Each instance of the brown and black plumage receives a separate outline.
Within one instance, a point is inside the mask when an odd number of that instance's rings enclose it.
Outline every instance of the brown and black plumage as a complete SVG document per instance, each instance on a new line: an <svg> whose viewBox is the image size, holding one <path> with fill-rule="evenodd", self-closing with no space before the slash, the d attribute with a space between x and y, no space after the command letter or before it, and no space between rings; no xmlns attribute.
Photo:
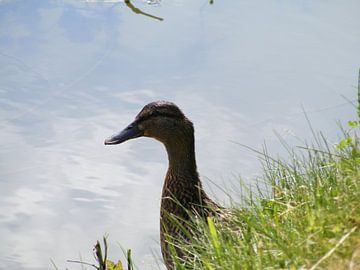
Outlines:
<svg viewBox="0 0 360 270"><path fill-rule="evenodd" d="M168 269L175 269L174 264L170 258L169 239L182 239L186 240L182 227L190 231L189 226L190 215L205 217L213 214L221 208L208 197L203 188L197 171L194 144L194 128L192 123L174 103L162 101L158 101L147 104L140 112L132 123L122 131L105 140L105 144L118 144L131 139L143 136L153 138L163 143L166 149L168 155L169 165L164 182L161 200L160 219L160 237L161 249L165 264ZM182 250L176 249L178 256L182 257Z"/></svg>

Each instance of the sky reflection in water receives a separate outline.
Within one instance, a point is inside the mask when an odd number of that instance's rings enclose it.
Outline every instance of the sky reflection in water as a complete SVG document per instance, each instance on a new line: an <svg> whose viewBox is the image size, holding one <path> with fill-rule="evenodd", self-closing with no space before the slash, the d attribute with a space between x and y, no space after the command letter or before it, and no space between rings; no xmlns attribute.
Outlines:
<svg viewBox="0 0 360 270"><path fill-rule="evenodd" d="M0 172L0 264L7 269L51 269L49 258L53 259L60 269L65 269L67 259L77 259L80 252L85 260L91 260L91 246L107 231L110 235L111 257L120 258L119 242L124 248L131 248L140 269L157 269L151 250L158 252L159 203L162 183L167 164L166 153L160 144L149 139L141 139L113 147L104 147L103 140L132 121L142 106L151 101L161 99L175 101L195 124L198 167L208 189L210 180L219 185L238 186L236 175L242 175L250 185L259 171L256 155L233 143L237 142L259 149L265 140L271 153L284 155L274 133L274 129L294 146L305 140L311 141L311 134L302 111L303 106L315 128L323 131L334 142L340 132L335 123L354 118L354 109L343 97L354 100L357 71L360 61L360 23L357 12L360 8L359 1L349 1L340 6L335 0L324 3L308 1L215 1L213 6L204 1L165 1L153 6L134 0L133 6L164 21L133 13L123 2L109 3L73 1L0 1ZM227 197L212 185L220 203ZM77 265L67 265L71 269L77 269Z"/></svg>

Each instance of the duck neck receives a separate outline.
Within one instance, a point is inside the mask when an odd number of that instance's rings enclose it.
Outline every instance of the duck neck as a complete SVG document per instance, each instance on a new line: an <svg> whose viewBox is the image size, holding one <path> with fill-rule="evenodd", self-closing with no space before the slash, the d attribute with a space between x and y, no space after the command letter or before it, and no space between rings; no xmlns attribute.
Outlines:
<svg viewBox="0 0 360 270"><path fill-rule="evenodd" d="M165 144L168 156L169 165L168 169L168 173L171 173L172 178L180 177L180 178L184 177L188 178L184 181L190 185L195 185L200 181L198 176L195 156L194 145L194 140L193 135L190 137L173 140L169 143ZM175 178L171 180L176 180Z"/></svg>
<svg viewBox="0 0 360 270"><path fill-rule="evenodd" d="M194 135L192 133L187 136L176 136L176 138L164 144L168 154L169 165L164 184L162 193L163 203L166 201L166 198L171 198L179 202L184 206L190 204L194 204L198 205L203 203L203 199L207 196L203 190L197 170L194 147Z"/></svg>
<svg viewBox="0 0 360 270"><path fill-rule="evenodd" d="M178 141L167 144L166 148L168 156L169 165L168 170L179 175L183 175L183 174L191 176L197 175L196 161L195 156L194 147L194 143L193 139L188 142L180 142Z"/></svg>

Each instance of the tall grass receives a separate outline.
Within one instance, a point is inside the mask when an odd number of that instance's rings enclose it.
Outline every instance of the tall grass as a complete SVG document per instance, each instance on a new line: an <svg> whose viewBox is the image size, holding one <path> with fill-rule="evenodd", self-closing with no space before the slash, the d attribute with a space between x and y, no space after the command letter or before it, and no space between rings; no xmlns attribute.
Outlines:
<svg viewBox="0 0 360 270"><path fill-rule="evenodd" d="M360 124L360 105L357 104L358 120L348 122L348 130L343 132L343 138L335 145L330 145L322 134L315 137L316 145L303 147L296 151L289 150L290 156L289 160L272 159L265 152L262 156L263 166L263 175L262 180L270 191L257 195L251 194L239 204L233 204L225 217L209 218L205 221L195 220L196 232L189 242L172 241L183 250L187 257L183 261L173 252L176 269L236 270L245 269L352 269L360 269L360 141L357 134ZM360 102L360 72L359 74L359 98Z"/></svg>
<svg viewBox="0 0 360 270"><path fill-rule="evenodd" d="M360 127L360 71L359 69L358 102L356 109L359 119L348 122L348 130L343 132L343 138L335 145L330 145L322 134L315 136L316 145L302 147L298 152L288 148L290 156L289 160L273 159L264 152L262 156L263 170L260 192L256 195L250 193L238 204L234 204L219 217L209 217L205 220L194 217L188 224L194 232L184 231L185 235L192 240L184 242L178 239L166 238L172 245L172 256L177 270L229 270L252 269L301 269L360 270L360 140L357 134ZM105 247L105 259L102 265L113 263L106 260L106 239L104 239ZM176 251L180 249L186 258L176 256ZM131 257L128 253L128 269L132 269ZM264 181L267 188L267 192L262 192ZM119 261L118 268L105 268L108 269L122 269ZM98 246L101 255L101 248L98 242Z"/></svg>
<svg viewBox="0 0 360 270"><path fill-rule="evenodd" d="M288 161L274 159L263 153L263 174L261 186L266 183L267 191L257 195L251 194L238 204L234 204L220 217L208 217L207 220L195 219L188 223L196 233L185 232L191 240L186 242L176 239L167 238L173 245L173 260L178 270L229 270L252 269L324 269L337 270L348 269L353 270L360 269L360 141L356 133L360 126L360 120L349 121L349 130L344 133L343 138L335 145L329 145L321 134L316 141L318 145L302 147L298 152L290 151L290 157ZM99 266L91 265L98 269L123 269L119 261L116 265L106 259L106 239L104 239L105 247L105 256L101 255L101 246L97 244L97 255ZM177 257L176 252L180 248L186 259ZM128 253L128 269L132 269L131 257Z"/></svg>
<svg viewBox="0 0 360 270"><path fill-rule="evenodd" d="M344 133L345 137L333 150L323 138L322 143L316 147L304 147L302 152L297 154L292 153L291 161L275 160L263 155L264 173L265 181L271 189L271 195L250 196L239 205L233 205L229 213L225 218L215 219L210 218L205 222L197 221L197 229L200 233L195 234L191 243L178 243L188 256L188 260L177 266L178 269L230 269L347 269L351 266L355 269L360 269L360 265L355 268L354 263L360 251L360 157L359 139L355 134Z"/></svg>

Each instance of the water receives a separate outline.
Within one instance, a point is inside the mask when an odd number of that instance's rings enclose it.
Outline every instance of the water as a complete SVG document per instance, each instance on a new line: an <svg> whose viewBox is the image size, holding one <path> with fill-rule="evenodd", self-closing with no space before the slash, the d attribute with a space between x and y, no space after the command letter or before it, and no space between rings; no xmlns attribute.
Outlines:
<svg viewBox="0 0 360 270"><path fill-rule="evenodd" d="M122 257L121 247L131 248L139 269L158 269L156 262L159 252L158 240L160 192L167 164L165 151L159 143L148 139L140 139L117 146L105 147L102 140L130 123L143 105L154 100L163 99L176 102L195 124L198 167L206 187L221 203L226 203L226 197L215 185L237 186L237 176L241 175L250 186L260 171L255 154L234 143L240 143L260 149L265 140L271 153L284 155L274 130L294 146L313 139L303 113L304 109L315 128L324 132L331 142L335 142L340 132L335 121L344 122L355 117L355 110L347 100L354 100L356 95L357 70L360 64L360 38L359 1L348 1L341 4L337 1L215 1L212 6L206 1L178 0L147 3L139 1L132 2L133 6L157 18L136 14L122 2L65 1L0 1L0 238L0 269L52 269L50 258L60 268L80 269L79 265L66 263L66 259L78 259L80 253L85 261L92 262L92 245L106 233L110 233L110 254L113 259Z"/></svg>

